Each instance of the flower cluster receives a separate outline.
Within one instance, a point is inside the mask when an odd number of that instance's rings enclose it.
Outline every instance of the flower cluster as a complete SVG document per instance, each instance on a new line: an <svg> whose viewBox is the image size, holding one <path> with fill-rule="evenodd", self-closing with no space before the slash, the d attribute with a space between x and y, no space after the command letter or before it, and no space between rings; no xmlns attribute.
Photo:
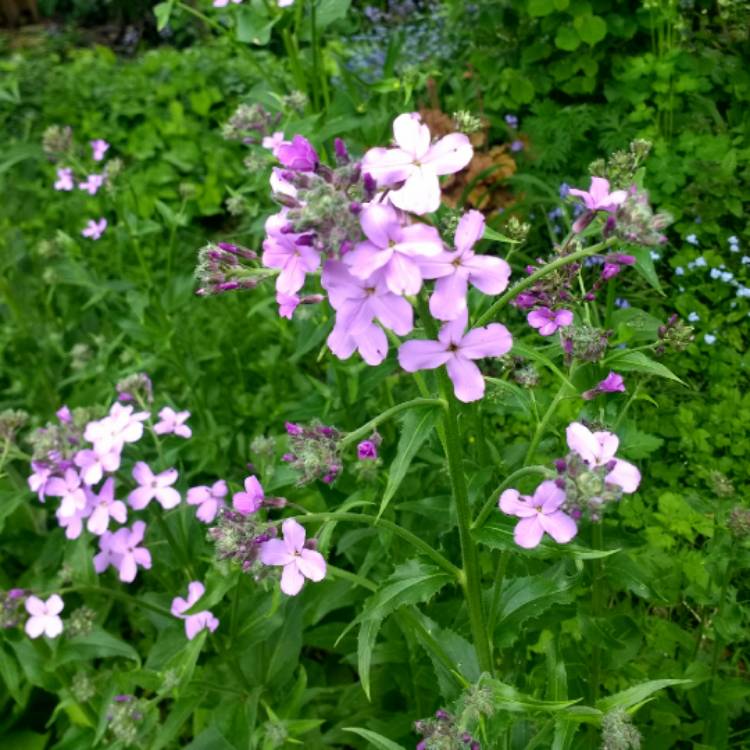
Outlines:
<svg viewBox="0 0 750 750"><path fill-rule="evenodd" d="M629 494L637 490L641 477L637 467L615 456L619 445L619 438L612 433L604 431L591 432L585 425L575 422L568 426L566 434L570 452L567 457L556 462L558 479L546 480L539 485L532 496L524 496L514 489L505 490L498 501L501 512L521 519L515 527L514 538L518 545L525 548L534 548L540 543L545 533L559 543L567 543L576 536L578 529L577 523L582 517L594 522L600 521L604 506L621 498L623 493Z"/></svg>
<svg viewBox="0 0 750 750"><path fill-rule="evenodd" d="M200 581L191 581L188 586L188 598L177 597L173 599L170 612L177 618L184 620L186 637L192 641L200 631L206 629L213 633L219 626L219 621L209 610L203 610L196 613L186 614L205 594L205 587Z"/></svg>
<svg viewBox="0 0 750 750"><path fill-rule="evenodd" d="M102 164L111 145L101 138L89 141L90 159L97 164L94 171L86 170L82 164L84 160L76 155L76 149L71 129L54 126L45 132L43 140L43 147L48 156L60 164L56 169L56 179L53 186L56 191L71 192L77 189L85 192L90 196L94 196L115 177L121 168L121 162L117 159L112 160L106 164ZM89 219L81 234L84 238L99 240L109 225L105 216L97 219ZM76 163L80 176L76 176L75 168L66 164Z"/></svg>
<svg viewBox="0 0 750 750"><path fill-rule="evenodd" d="M437 709L434 718L418 720L415 724L415 731L424 738L417 743L416 750L480 750L481 744L468 732L461 729L460 724L455 717L443 709Z"/></svg>
<svg viewBox="0 0 750 750"><path fill-rule="evenodd" d="M310 425L303 425L287 422L285 426L289 439L291 450L281 458L301 473L297 484L301 486L309 483L319 478L327 484L331 484L341 472L342 466L338 445L340 436L339 432L334 428L317 423Z"/></svg>

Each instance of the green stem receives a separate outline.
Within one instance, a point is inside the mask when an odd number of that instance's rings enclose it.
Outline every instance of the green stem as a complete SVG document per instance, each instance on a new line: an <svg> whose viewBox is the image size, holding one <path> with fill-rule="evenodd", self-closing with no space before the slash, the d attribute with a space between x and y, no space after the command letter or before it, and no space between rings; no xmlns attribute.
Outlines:
<svg viewBox="0 0 750 750"><path fill-rule="evenodd" d="M592 564L592 614L595 619L601 614L603 593L602 568L602 559L593 559ZM591 694L591 704L595 705L599 697L601 662L601 649L598 640L594 640L592 648L590 688ZM604 549L603 538L603 527L601 521L592 523L592 549L599 550Z"/></svg>
<svg viewBox="0 0 750 750"><path fill-rule="evenodd" d="M388 409L366 423L361 427L354 431L349 433L340 441L339 445L342 450L361 439L370 435L375 428L384 421L404 410L418 406L440 406L445 408L446 404L442 399L428 398L416 398L409 401L398 404Z"/></svg>
<svg viewBox="0 0 750 750"><path fill-rule="evenodd" d="M225 27L216 21L210 18L203 13L194 8L185 2L178 2L177 7L196 17L209 26L222 33L226 31Z"/></svg>
<svg viewBox="0 0 750 750"><path fill-rule="evenodd" d="M93 594L101 596L109 599L114 598L137 607L150 610L166 617L173 618L172 613L167 609L130 595L112 588L103 588L96 586L70 586L62 589L58 592L61 596L68 593Z"/></svg>
<svg viewBox="0 0 750 750"><path fill-rule="evenodd" d="M457 404L452 389L452 385L443 367L438 373L441 394L447 403L447 410L443 417L443 423L446 437L445 446L457 517L463 568L463 587L468 609L471 630L480 670L491 674L493 670L488 634L482 608L479 561L476 546L471 537L471 511L463 464L463 458L457 414Z"/></svg>
<svg viewBox="0 0 750 750"><path fill-rule="evenodd" d="M484 314L471 327L480 327L493 320L498 311L506 305L520 293L534 285L538 280L547 276L559 268L600 252L615 243L615 237L604 241L551 261L535 272L517 283L498 298Z"/></svg>
<svg viewBox="0 0 750 750"><path fill-rule="evenodd" d="M490 495L472 524L471 529L475 530L483 526L493 509L497 507L498 499L501 492L522 477L531 474L539 474L548 478L556 476L555 472L545 466L537 465L533 465L520 468L509 475Z"/></svg>
<svg viewBox="0 0 750 750"><path fill-rule="evenodd" d="M319 43L317 31L316 12L317 0L310 0L310 24L312 63L312 95L314 108L316 112L320 112L319 75L320 77L319 66Z"/></svg>
<svg viewBox="0 0 750 750"><path fill-rule="evenodd" d="M384 519L362 514L343 512L320 512L294 516L295 520L302 522L329 521L337 521L359 523L383 528L392 532L417 549L431 559L439 566L457 580L461 582L464 576L462 571L419 537L394 523Z"/></svg>
<svg viewBox="0 0 750 750"><path fill-rule="evenodd" d="M621 411L618 415L612 429L616 432L627 412L631 405L637 397L639 391L640 385L640 381L636 386L628 400Z"/></svg>

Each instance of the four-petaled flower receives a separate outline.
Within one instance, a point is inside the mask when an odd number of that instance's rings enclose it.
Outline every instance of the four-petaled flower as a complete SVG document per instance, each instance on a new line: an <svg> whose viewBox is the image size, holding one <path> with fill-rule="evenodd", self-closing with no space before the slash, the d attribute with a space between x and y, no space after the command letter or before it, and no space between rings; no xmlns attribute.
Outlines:
<svg viewBox="0 0 750 750"><path fill-rule="evenodd" d="M95 195L104 183L104 176L97 174L90 174L84 182L79 183L79 189L86 191L91 195Z"/></svg>
<svg viewBox="0 0 750 750"><path fill-rule="evenodd" d="M195 515L199 520L205 523L209 523L213 521L220 509L224 504L224 499L228 492L227 486L225 480L219 480L211 486L198 486L188 489L186 500L189 505L199 505Z"/></svg>
<svg viewBox="0 0 750 750"><path fill-rule="evenodd" d="M449 376L453 383L456 397L461 401L469 402L481 399L484 394L485 386L484 379L478 367L472 360L480 359L484 357L499 357L507 353L512 347L512 336L502 324L494 323L484 327L476 328L464 333L468 321L466 311L454 320L447 323L440 330L437 341L431 340L411 340L404 343L399 349L398 358L401 367L408 372L435 368L445 364Z"/></svg>
<svg viewBox="0 0 750 750"><path fill-rule="evenodd" d="M54 188L59 191L72 191L74 187L73 173L71 168L66 168L65 167L57 169L57 180L54 184Z"/></svg>
<svg viewBox="0 0 750 750"><path fill-rule="evenodd" d="M611 371L606 378L601 381L592 389L583 392L582 398L586 400L590 400L601 394L606 393L625 392L626 390L623 378L621 375L613 371Z"/></svg>
<svg viewBox="0 0 750 750"><path fill-rule="evenodd" d="M93 485L98 483L105 472L114 472L119 468L121 460L121 456L119 451L113 449L106 453L100 454L94 450L88 449L82 449L75 454L73 458L75 465L79 467L81 477L87 485Z"/></svg>
<svg viewBox="0 0 750 750"><path fill-rule="evenodd" d="M190 438L192 435L192 430L188 425L184 424L191 415L190 411L184 411L176 412L171 407L165 406L158 414L160 421L154 425L154 432L160 435L172 433L184 438Z"/></svg>
<svg viewBox="0 0 750 750"><path fill-rule="evenodd" d="M96 139L89 142L92 149L92 157L94 161L98 162L103 160L106 153L110 147L110 144L106 141L102 139Z"/></svg>
<svg viewBox="0 0 750 750"><path fill-rule="evenodd" d="M240 514L247 515L257 512L261 507L265 497L263 488L258 480L255 476L249 476L244 481L244 491L233 494L233 506Z"/></svg>
<svg viewBox="0 0 750 750"><path fill-rule="evenodd" d="M94 240L98 240L103 234L107 227L107 221L105 217L98 220L100 221L89 220L85 228L81 232L82 236Z"/></svg>
<svg viewBox="0 0 750 750"><path fill-rule="evenodd" d="M163 509L167 510L176 506L180 503L180 493L171 486L178 478L178 472L174 467L155 475L145 462L140 461L133 466L132 475L140 486L129 493L128 501L133 509L140 510L146 507L153 498L157 500Z"/></svg>
<svg viewBox="0 0 750 750"><path fill-rule="evenodd" d="M308 140L300 135L294 135L292 142L282 141L277 144L273 151L274 156L279 160L284 167L293 171L301 171L303 172L314 171L318 163L319 159L315 150Z"/></svg>
<svg viewBox="0 0 750 750"><path fill-rule="evenodd" d="M286 594L292 596L298 594L304 583L305 578L315 582L322 581L326 574L326 562L322 555L316 551L305 547L305 529L295 519L286 519L282 525L283 539L272 539L263 543L260 548L260 560L264 565L275 566L283 566L281 581L281 590Z"/></svg>
<svg viewBox="0 0 750 750"><path fill-rule="evenodd" d="M474 254L473 247L482 237L485 227L485 218L480 212L472 210L462 216L457 227L454 240L456 252L442 252L434 257L422 258L418 260L423 278L437 279L434 291L429 302L430 311L435 318L446 321L454 319L466 309L466 299L469 283L485 294L492 295L500 294L507 286L511 271L506 261L496 257Z"/></svg>
<svg viewBox="0 0 750 750"><path fill-rule="evenodd" d="M387 204L371 204L360 214L360 223L367 239L357 244L353 250L344 255L343 260L349 267L353 275L361 279L368 279L381 268L385 284L392 293L398 295L412 295L418 293L422 285L422 275L418 261L421 257L438 256L444 248L437 229L421 223L404 225L395 209Z"/></svg>
<svg viewBox="0 0 750 750"><path fill-rule="evenodd" d="M97 573L101 573L110 565L118 569L120 581L130 583L135 579L138 566L149 570L152 564L151 555L148 549L138 545L142 542L147 525L142 521L136 521L130 529L126 527L120 528L115 533L105 532L99 539L100 553L94 557L94 565Z"/></svg>
<svg viewBox="0 0 750 750"><path fill-rule="evenodd" d="M577 526L574 520L560 509L566 498L564 491L551 479L541 483L536 489L533 496L522 496L516 489L508 489L503 492L499 500L499 507L505 514L516 516L521 519L517 524L514 531L514 539L519 546L530 549L536 547L540 542L545 532L551 536L557 543L567 543L577 534Z"/></svg>
<svg viewBox="0 0 750 750"><path fill-rule="evenodd" d="M88 498L91 511L87 523L87 530L96 535L103 535L108 529L110 518L114 519L119 523L124 524L127 519L127 509L125 503L114 498L114 477L109 477L102 486L98 496L88 489Z"/></svg>
<svg viewBox="0 0 750 750"><path fill-rule="evenodd" d="M188 596L187 600L181 597L175 597L172 602L171 613L176 617L185 620L185 632L188 640L192 640L201 630L207 629L211 632L215 631L219 625L219 621L210 611L206 610L192 614L184 615L185 611L193 607L196 603L205 593L205 586L200 581L191 581L188 586Z"/></svg>
<svg viewBox="0 0 750 750"><path fill-rule="evenodd" d="M389 200L400 209L418 214L423 214L436 211L440 204L441 194L439 176L456 173L468 165L473 156L473 149L467 136L461 133L452 133L431 144L431 135L428 127L422 123L419 113L405 113L394 119L393 132L397 148L372 148L363 156L362 171L375 179L379 187L402 185L389 193Z"/></svg>
<svg viewBox="0 0 750 750"><path fill-rule="evenodd" d="M304 285L306 274L316 271L320 264L320 254L311 246L304 244L304 236L281 231L287 227L287 222L282 212L268 218L265 227L267 236L263 243L264 252L262 258L263 265L267 267L281 269L276 281L276 291L286 295L295 295Z"/></svg>
<svg viewBox="0 0 750 750"><path fill-rule="evenodd" d="M554 334L559 328L571 325L573 321L573 313L565 309L554 311L546 307L540 307L528 313L527 317L527 321L531 327L535 328L543 336L548 336Z"/></svg>
<svg viewBox="0 0 750 750"><path fill-rule="evenodd" d="M58 513L63 517L71 517L83 510L86 506L86 498L79 474L73 468L67 468L63 477L53 477L49 479L46 485L46 494L52 496L57 496L62 498Z"/></svg>
<svg viewBox="0 0 750 750"><path fill-rule="evenodd" d="M609 193L610 184L607 179L598 177L592 177L589 191L572 188L569 190L569 194L581 198L586 208L590 211L602 211L611 212L616 210L627 198L627 191L623 190L617 190Z"/></svg>
<svg viewBox="0 0 750 750"><path fill-rule="evenodd" d="M637 467L626 461L615 457L619 444L619 438L615 434L605 431L592 432L581 423L575 422L568 426L566 433L567 443L571 450L575 451L590 468L605 467L609 470L604 482L618 486L626 493L634 493L640 484L641 476Z"/></svg>
<svg viewBox="0 0 750 750"><path fill-rule="evenodd" d="M126 443L137 442L143 435L143 421L149 417L149 413L144 411L133 413L133 405L125 406L116 402L111 408L108 416L100 420L89 422L84 433L85 439L92 443L95 452L101 456L114 451L120 453Z"/></svg>
<svg viewBox="0 0 750 750"><path fill-rule="evenodd" d="M25 631L30 638L35 639L43 634L50 638L55 638L63 632L63 624L59 615L64 607L64 602L59 595L53 594L45 601L32 595L25 600L25 607L30 616L25 625Z"/></svg>

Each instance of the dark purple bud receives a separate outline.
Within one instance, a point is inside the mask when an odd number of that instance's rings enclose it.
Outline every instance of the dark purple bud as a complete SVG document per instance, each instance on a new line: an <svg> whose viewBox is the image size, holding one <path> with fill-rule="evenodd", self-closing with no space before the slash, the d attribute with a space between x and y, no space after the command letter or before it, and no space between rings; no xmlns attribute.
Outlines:
<svg viewBox="0 0 750 750"><path fill-rule="evenodd" d="M667 327L663 325L660 325L657 332L660 338L664 337L667 331Z"/></svg>
<svg viewBox="0 0 750 750"><path fill-rule="evenodd" d="M558 478L554 480L557 487L560 489L564 490L565 488L565 480L560 477L558 477Z"/></svg>
<svg viewBox="0 0 750 750"><path fill-rule="evenodd" d="M312 537L305 540L304 547L308 549L316 551L318 548L318 541L316 537Z"/></svg>
<svg viewBox="0 0 750 750"><path fill-rule="evenodd" d="M473 738L472 737L470 733L466 732L464 732L461 736L461 740L466 744L467 744L471 743Z"/></svg>
<svg viewBox="0 0 750 750"><path fill-rule="evenodd" d="M617 465L617 461L613 459L606 464L606 467L609 472L613 471Z"/></svg>
<svg viewBox="0 0 750 750"><path fill-rule="evenodd" d="M352 214L357 215L362 212L362 204L358 202L352 202L349 206L349 210Z"/></svg>
<svg viewBox="0 0 750 750"><path fill-rule="evenodd" d="M285 428L288 434L293 436L297 436L303 434L303 429L299 424L289 422L285 422Z"/></svg>
<svg viewBox="0 0 750 750"><path fill-rule="evenodd" d="M417 743L415 750L426 750L427 746L426 740L421 740L421 741Z"/></svg>
<svg viewBox="0 0 750 750"><path fill-rule="evenodd" d="M572 227L573 232L578 233L582 232L593 220L595 216L595 212L591 211L586 211L575 221Z"/></svg>
<svg viewBox="0 0 750 750"><path fill-rule="evenodd" d="M442 709L438 709L435 714L435 717L439 720L446 720L446 721L450 719L450 715L444 710Z"/></svg>
<svg viewBox="0 0 750 750"><path fill-rule="evenodd" d="M365 193L369 200L373 197L376 191L377 187L377 183L375 179L369 173L365 173L363 179L363 184Z"/></svg>
<svg viewBox="0 0 750 750"><path fill-rule="evenodd" d="M281 460L285 462L292 462L296 460L296 456L294 454L290 453L286 453L282 455Z"/></svg>
<svg viewBox="0 0 750 750"><path fill-rule="evenodd" d="M253 542L258 545L263 543L269 541L270 537L268 534L261 534L255 537L254 536Z"/></svg>
<svg viewBox="0 0 750 750"><path fill-rule="evenodd" d="M556 471L561 474L565 473L567 466L567 462L563 459L555 459L554 463Z"/></svg>
<svg viewBox="0 0 750 750"><path fill-rule="evenodd" d="M679 319L679 317L677 314L673 314L668 320L667 324L670 328L671 327L675 326Z"/></svg>
<svg viewBox="0 0 750 750"><path fill-rule="evenodd" d="M595 299L595 294L591 292L587 292L589 293L585 294L583 299L588 302L594 301Z"/></svg>
<svg viewBox="0 0 750 750"><path fill-rule="evenodd" d="M369 440L366 440L359 443L357 447L357 455L359 460L376 460L378 456L377 453L377 448L373 441Z"/></svg>
<svg viewBox="0 0 750 750"><path fill-rule="evenodd" d="M537 270L535 266L531 265L527 265L525 268L526 273L530 275L534 273Z"/></svg>
<svg viewBox="0 0 750 750"><path fill-rule="evenodd" d="M294 243L298 246L313 246L315 237L313 234L303 234L298 237Z"/></svg>
<svg viewBox="0 0 750 750"><path fill-rule="evenodd" d="M477 741L473 741L470 746L470 750L481 750L481 747L479 742Z"/></svg>
<svg viewBox="0 0 750 750"><path fill-rule="evenodd" d="M354 249L354 244L348 240L344 240L341 244L339 250L339 254L342 256Z"/></svg>
<svg viewBox="0 0 750 750"><path fill-rule="evenodd" d="M335 154L339 162L345 164L349 162L349 153L347 148L343 140L339 138L334 138L334 148Z"/></svg>
<svg viewBox="0 0 750 750"><path fill-rule="evenodd" d="M132 699L132 695L120 694L119 694L114 696L114 701L120 703L128 702Z"/></svg>
<svg viewBox="0 0 750 750"><path fill-rule="evenodd" d="M238 281L230 281L228 282L224 282L217 285L216 289L221 292L234 290L239 289L240 285Z"/></svg>
<svg viewBox="0 0 750 750"><path fill-rule="evenodd" d="M614 215L610 214L607 218L603 230L603 236L608 237L612 234L616 226L616 219Z"/></svg>
<svg viewBox="0 0 750 750"><path fill-rule="evenodd" d="M601 278L606 281L616 276L620 272L621 268L618 264L606 262L604 266L602 271Z"/></svg>
<svg viewBox="0 0 750 750"><path fill-rule="evenodd" d="M25 595L25 590L21 588L11 588L7 593L8 598L12 599L16 599L21 598Z"/></svg>

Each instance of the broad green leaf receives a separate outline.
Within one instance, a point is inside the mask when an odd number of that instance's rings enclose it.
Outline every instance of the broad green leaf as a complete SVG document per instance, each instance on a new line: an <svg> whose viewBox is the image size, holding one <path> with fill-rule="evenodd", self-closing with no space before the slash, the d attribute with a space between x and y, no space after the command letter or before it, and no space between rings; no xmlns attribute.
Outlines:
<svg viewBox="0 0 750 750"><path fill-rule="evenodd" d="M154 6L153 11L157 21L157 31L162 31L168 24L175 4L175 0L169 0L166 2L161 2Z"/></svg>
<svg viewBox="0 0 750 750"><path fill-rule="evenodd" d="M687 679L659 679L645 682L597 701L596 708L606 713L617 708L628 709L641 703L657 692L671 686L692 684L694 681Z"/></svg>
<svg viewBox="0 0 750 750"><path fill-rule="evenodd" d="M55 663L61 665L73 661L85 660L97 658L125 658L140 663L140 658L137 651L130 645L99 628L95 628L90 634L73 637L62 643L56 655Z"/></svg>
<svg viewBox="0 0 750 750"><path fill-rule="evenodd" d="M488 226L485 226L484 233L483 231L482 239L486 239L494 241L516 244L518 244L520 240L515 240L495 230Z"/></svg>
<svg viewBox="0 0 750 750"><path fill-rule="evenodd" d="M351 4L351 0L313 0L316 4L316 25L319 29L323 29L335 21L345 18Z"/></svg>
<svg viewBox="0 0 750 750"><path fill-rule="evenodd" d="M236 34L238 41L245 43L249 43L260 46L266 45L270 40L271 31L278 18L270 18L264 13L251 6L241 6L237 11Z"/></svg>
<svg viewBox="0 0 750 750"><path fill-rule="evenodd" d="M160 725L159 730L150 747L150 750L160 750L171 744L177 737L183 725L192 715L204 697L202 693L194 693L183 697L172 704L170 713Z"/></svg>
<svg viewBox="0 0 750 750"><path fill-rule="evenodd" d="M416 453L430 434L439 416L439 409L435 406L421 406L408 411L402 421L402 428L396 455L390 467L386 488L381 503L378 516L382 515L401 484Z"/></svg>
<svg viewBox="0 0 750 750"><path fill-rule="evenodd" d="M22 731L11 732L3 735L2 740L2 746L3 750L44 750L47 744L50 735L46 734L42 735L28 730L20 730Z"/></svg>
<svg viewBox="0 0 750 750"><path fill-rule="evenodd" d="M6 650L2 644L0 644L0 678L5 685L8 692L17 704L22 705L25 703L21 687L20 672L14 655Z"/></svg>
<svg viewBox="0 0 750 750"><path fill-rule="evenodd" d="M655 268L653 259L651 255L651 249L646 247L630 248L629 253L633 255L637 261L635 265L636 270L654 289L664 296L664 293L658 275Z"/></svg>
<svg viewBox="0 0 750 750"><path fill-rule="evenodd" d="M685 386L685 383L679 378L668 368L664 365L649 358L646 354L641 351L636 351L620 350L608 356L603 362L603 364L615 370L639 372L672 380Z"/></svg>
<svg viewBox="0 0 750 750"><path fill-rule="evenodd" d="M540 17L548 15L555 11L555 4L554 0L529 0L527 7L528 12L530 16Z"/></svg>
<svg viewBox="0 0 750 750"><path fill-rule="evenodd" d="M371 745L379 750L405 750L402 746L388 739L376 732L362 728L348 727L343 727L344 731L352 732L369 741Z"/></svg>
<svg viewBox="0 0 750 750"><path fill-rule="evenodd" d="M184 746L183 750L236 750L235 745L231 744L216 727L212 726L201 732L190 744Z"/></svg>
<svg viewBox="0 0 750 750"><path fill-rule="evenodd" d="M565 51L574 51L580 46L581 40L577 31L572 26L560 26L556 34L554 42L556 47Z"/></svg>
<svg viewBox="0 0 750 750"><path fill-rule="evenodd" d="M576 30L583 41L592 46L603 40L607 32L607 25L603 18L589 14L584 14L575 18L574 23Z"/></svg>
<svg viewBox="0 0 750 750"><path fill-rule="evenodd" d="M382 620L378 619L370 619L362 622L358 635L358 645L357 649L358 669L361 685L369 701L371 697L370 688L370 672L373 652Z"/></svg>
<svg viewBox="0 0 750 750"><path fill-rule="evenodd" d="M479 684L488 689L492 693L494 706L502 711L522 713L533 712L560 712L574 705L578 701L552 701L542 700L523 693L510 685L483 675Z"/></svg>

